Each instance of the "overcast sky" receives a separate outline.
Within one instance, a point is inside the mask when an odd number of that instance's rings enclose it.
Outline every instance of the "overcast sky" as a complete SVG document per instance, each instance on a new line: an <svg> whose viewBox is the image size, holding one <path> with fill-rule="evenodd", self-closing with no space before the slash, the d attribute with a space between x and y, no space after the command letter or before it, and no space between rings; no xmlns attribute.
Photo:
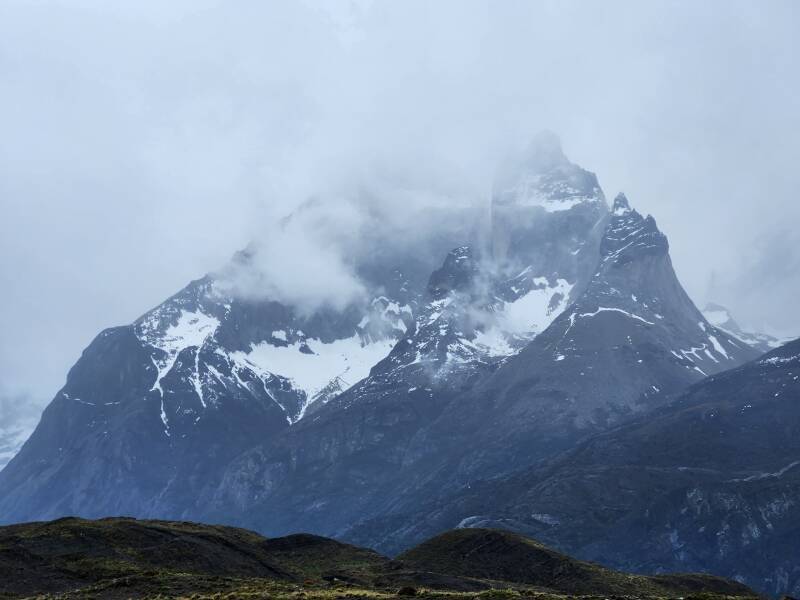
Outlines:
<svg viewBox="0 0 800 600"><path fill-rule="evenodd" d="M0 401L40 406L54 395L81 351L102 328L129 322L190 281L223 264L232 253L271 229L271 223L313 193L342 194L371 177L394 182L392 186L472 201L486 197L497 156L544 127L557 132L570 159L597 173L608 197L624 189L635 208L653 214L669 238L678 275L698 305L713 300L729 306L744 325L783 334L800 334L800 201L800 109L800 3L793 1L711 2L419 1L143 1L119 2L4 0L0 4L0 287ZM402 207L406 200L387 192L385 201Z"/></svg>

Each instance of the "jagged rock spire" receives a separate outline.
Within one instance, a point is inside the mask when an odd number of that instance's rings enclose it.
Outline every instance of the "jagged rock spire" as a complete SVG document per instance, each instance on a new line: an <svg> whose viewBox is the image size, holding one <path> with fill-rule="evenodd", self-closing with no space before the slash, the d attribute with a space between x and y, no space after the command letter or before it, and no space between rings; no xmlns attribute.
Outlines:
<svg viewBox="0 0 800 600"><path fill-rule="evenodd" d="M432 298L441 298L446 296L451 292L467 292L479 273L479 266L473 249L469 246L461 246L451 251L447 256L442 267L434 272L431 276L428 287L428 292Z"/></svg>
<svg viewBox="0 0 800 600"><path fill-rule="evenodd" d="M613 214L619 216L631 210L629 202L625 194L621 192L615 197L613 204L612 210Z"/></svg>

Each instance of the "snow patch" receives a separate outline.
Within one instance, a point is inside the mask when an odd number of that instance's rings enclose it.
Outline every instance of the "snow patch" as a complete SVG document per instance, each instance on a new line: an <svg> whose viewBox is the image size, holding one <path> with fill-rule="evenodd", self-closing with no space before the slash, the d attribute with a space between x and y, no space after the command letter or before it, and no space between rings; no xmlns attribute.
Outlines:
<svg viewBox="0 0 800 600"><path fill-rule="evenodd" d="M795 356L785 357L771 357L760 361L760 364L764 364L775 365L780 364L787 363L800 360L800 354Z"/></svg>
<svg viewBox="0 0 800 600"><path fill-rule="evenodd" d="M500 314L498 315L499 327L505 332L512 335L538 334L545 330L552 322L560 314L567 308L569 301L569 295L574 286L564 279L557 279L555 285L550 286L546 278L537 278L532 282L543 287L531 289L528 293L514 301L505 303ZM562 297L554 307L552 304L552 300L558 293Z"/></svg>
<svg viewBox="0 0 800 600"><path fill-rule="evenodd" d="M621 204L615 207L613 211L614 216L623 216L633 211L629 206Z"/></svg>
<svg viewBox="0 0 800 600"><path fill-rule="evenodd" d="M748 482L771 478L780 478L787 472L800 464L800 461L795 461L774 472L763 472L743 478L729 480L732 482Z"/></svg>
<svg viewBox="0 0 800 600"><path fill-rule="evenodd" d="M654 323L647 320L639 316L629 312L622 309L610 307L599 307L596 311L589 313L584 313L577 315L579 318L592 317L597 315L603 312L616 312L621 313L631 318L642 322L648 325L654 325Z"/></svg>
<svg viewBox="0 0 800 600"><path fill-rule="evenodd" d="M725 358L730 360L731 358L715 336L709 335L708 337L717 353L722 354Z"/></svg>
<svg viewBox="0 0 800 600"><path fill-rule="evenodd" d="M199 353L206 341L213 336L220 324L219 319L201 312L181 310L176 323L170 325L161 335L157 334L158 319L160 315L157 311L148 319L143 321L137 333L139 339L148 345L161 351L160 356L151 356L151 360L157 371L156 379L150 391L158 391L161 399L160 410L160 417L163 424L165 435L170 436L169 423L164 404L164 392L160 382L172 370L180 353L188 348L196 347L195 358L195 370L192 376L192 383L204 408L205 406L199 372Z"/></svg>
<svg viewBox="0 0 800 600"><path fill-rule="evenodd" d="M587 196L584 192L573 187L566 181L546 182L541 174L531 174L522 178L518 184L502 192L503 197L512 198L514 206L529 207L538 207L549 213L564 211L585 203L597 203L601 199L596 195Z"/></svg>
<svg viewBox="0 0 800 600"><path fill-rule="evenodd" d="M200 312L191 312L182 310L176 324L169 326L162 336L147 335L141 340L149 345L162 351L166 355L158 358L150 357L158 372L156 379L150 391L158 390L163 398L163 390L160 384L161 380L171 371L179 354L184 350L192 347L201 348L208 338L213 336L220 324L218 319Z"/></svg>
<svg viewBox="0 0 800 600"><path fill-rule="evenodd" d="M503 331L496 327L492 327L486 331L478 331L471 343L480 351L490 357L504 356L508 356L515 353L516 349L509 344L508 338Z"/></svg>
<svg viewBox="0 0 800 600"><path fill-rule="evenodd" d="M300 342L280 347L264 342L252 344L249 352L238 351L230 354L231 359L238 364L261 373L276 373L291 380L295 388L305 392L307 399L298 418L302 418L312 398L338 377L343 386L343 391L368 375L371 368L390 353L396 341L392 338L368 343L364 343L359 335L355 333L352 337L325 343L312 337ZM304 344L312 353L303 352L299 349Z"/></svg>

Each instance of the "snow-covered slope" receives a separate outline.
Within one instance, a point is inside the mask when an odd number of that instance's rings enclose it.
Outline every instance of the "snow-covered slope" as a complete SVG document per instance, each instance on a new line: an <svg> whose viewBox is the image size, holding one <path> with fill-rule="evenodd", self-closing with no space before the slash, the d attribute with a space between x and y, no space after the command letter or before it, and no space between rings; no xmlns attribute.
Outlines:
<svg viewBox="0 0 800 600"><path fill-rule="evenodd" d="M151 392L156 392L160 401L159 409L165 435L170 435L170 422L198 420L223 402L232 389L273 402L282 412L289 425L302 418L311 403L326 401L368 375L370 368L389 353L412 319L413 311L409 304L382 295L342 312L328 311L323 320L318 316L303 318L287 307L275 302L252 303L232 297L213 277L206 277L141 318L133 325L136 335L148 352L155 371Z"/></svg>
<svg viewBox="0 0 800 600"><path fill-rule="evenodd" d="M412 328L379 369L394 369L422 364L435 381L446 377L450 386L456 373L462 378L479 366L495 363L518 352L541 332L580 295L590 279L608 210L603 193L595 175L571 163L563 153L559 141L552 134L544 133L536 137L522 155L503 170L496 183L492 203L491 237L487 245L457 247L449 253L441 267L432 274Z"/></svg>
<svg viewBox="0 0 800 600"><path fill-rule="evenodd" d="M4 481L0 502L0 519L10 521L38 516L125 514L181 517L191 508L200 490L212 482L221 468L237 454L297 423L314 404L322 405L366 376L373 365L386 356L412 323L418 294L397 269L385 268L386 282L368 281L373 295L342 309L322 307L310 315L274 300L248 300L231 295L222 273L200 278L131 324L103 331L84 352L29 440L3 473ZM238 264L250 259L246 251L233 258ZM31 471L31 461L40 466Z"/></svg>
<svg viewBox="0 0 800 600"><path fill-rule="evenodd" d="M463 375L479 366L496 362L514 354L545 329L569 304L570 293L575 284L561 278L550 281L545 277L532 276L530 266L510 280L492 278L496 276L491 267L469 245L455 249L448 254L442 267L433 273L425 302L421 306L410 330L384 362L378 365L377 370L400 370L419 364L434 382Z"/></svg>

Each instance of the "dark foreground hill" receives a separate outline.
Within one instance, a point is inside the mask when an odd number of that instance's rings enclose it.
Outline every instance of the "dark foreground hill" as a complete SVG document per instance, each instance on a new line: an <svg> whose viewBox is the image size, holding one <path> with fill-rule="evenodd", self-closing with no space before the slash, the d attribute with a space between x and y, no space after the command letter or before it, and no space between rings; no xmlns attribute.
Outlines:
<svg viewBox="0 0 800 600"><path fill-rule="evenodd" d="M719 598L756 596L747 586L709 575L672 575L651 577L625 574L567 557L523 536L497 530L469 529L451 531L430 540L392 560L373 551L305 534L269 539L243 529L190 523L112 518L93 521L69 518L0 528L0 599L39 596L66 598L214 597L219 598L382 598L405 594L429 598L493 598L619 595L650 598L687 597Z"/></svg>
<svg viewBox="0 0 800 600"><path fill-rule="evenodd" d="M496 580L546 588L573 595L605 594L610 595L661 596L698 592L713 592L721 594L736 595L753 593L746 587L736 582L707 575L689 574L653 576L637 575L614 571L589 562L580 561L551 549L533 539L507 531L488 529L458 529L439 535L400 555L397 560L413 568L430 570L454 576Z"/></svg>

